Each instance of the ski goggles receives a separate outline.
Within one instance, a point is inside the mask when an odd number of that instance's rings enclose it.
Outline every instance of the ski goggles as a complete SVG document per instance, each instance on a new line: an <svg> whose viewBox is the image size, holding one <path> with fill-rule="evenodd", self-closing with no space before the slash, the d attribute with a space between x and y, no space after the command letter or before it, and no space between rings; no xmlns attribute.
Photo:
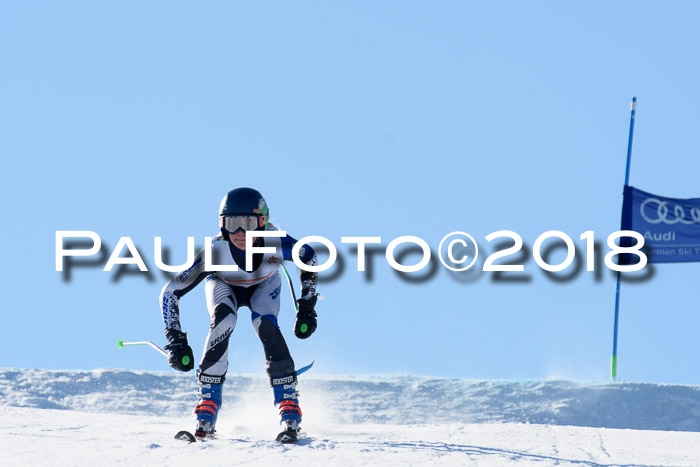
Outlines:
<svg viewBox="0 0 700 467"><path fill-rule="evenodd" d="M221 216L221 225L228 233L235 233L237 230L241 229L245 231L250 231L255 230L264 226L264 216L258 215L238 215L234 216Z"/></svg>

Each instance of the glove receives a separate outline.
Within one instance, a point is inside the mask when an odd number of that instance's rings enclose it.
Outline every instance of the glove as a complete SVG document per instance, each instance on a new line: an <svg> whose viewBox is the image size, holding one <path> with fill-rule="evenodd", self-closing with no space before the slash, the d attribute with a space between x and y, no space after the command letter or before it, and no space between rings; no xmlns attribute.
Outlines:
<svg viewBox="0 0 700 467"><path fill-rule="evenodd" d="M298 311L296 317L294 332L295 336L301 339L305 339L313 334L317 327L317 315L314 309L317 299L317 295L315 294L297 299Z"/></svg>
<svg viewBox="0 0 700 467"><path fill-rule="evenodd" d="M171 367L180 371L186 372L192 370L194 367L194 361L193 352L187 341L187 334L171 328L166 330L166 337L170 343L163 348L169 351L168 362Z"/></svg>

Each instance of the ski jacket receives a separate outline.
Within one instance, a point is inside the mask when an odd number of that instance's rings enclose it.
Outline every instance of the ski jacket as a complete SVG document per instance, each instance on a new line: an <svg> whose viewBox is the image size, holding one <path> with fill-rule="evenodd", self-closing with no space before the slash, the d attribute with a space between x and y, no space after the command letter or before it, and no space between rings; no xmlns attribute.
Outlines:
<svg viewBox="0 0 700 467"><path fill-rule="evenodd" d="M245 271L245 252L237 248L219 234L212 240L211 249L212 264L218 266L238 265L238 271L205 271L204 249L198 253L191 267L175 275L163 288L159 298L162 315L166 329L181 330L179 316L179 299L193 289L208 276L213 274L232 286L243 287L255 286L277 274L281 261L292 261L292 249L297 242L292 236L259 238L255 246L274 248L274 253L253 253L252 271ZM318 273L300 270L301 298L315 294ZM304 245L299 252L300 260L305 264L311 266L317 265L317 257L314 250L308 245Z"/></svg>

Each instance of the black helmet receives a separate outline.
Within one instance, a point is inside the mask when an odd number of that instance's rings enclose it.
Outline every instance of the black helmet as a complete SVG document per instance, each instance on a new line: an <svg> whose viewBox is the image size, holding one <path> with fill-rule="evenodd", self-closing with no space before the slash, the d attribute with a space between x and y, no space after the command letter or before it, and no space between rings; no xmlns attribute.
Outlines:
<svg viewBox="0 0 700 467"><path fill-rule="evenodd" d="M221 202L219 211L220 221L222 232L234 233L239 228L246 230L266 230L268 225L269 213L266 202L262 195L257 190L250 188L238 188L228 192ZM230 226L228 221L235 220L241 220L248 222L232 222Z"/></svg>

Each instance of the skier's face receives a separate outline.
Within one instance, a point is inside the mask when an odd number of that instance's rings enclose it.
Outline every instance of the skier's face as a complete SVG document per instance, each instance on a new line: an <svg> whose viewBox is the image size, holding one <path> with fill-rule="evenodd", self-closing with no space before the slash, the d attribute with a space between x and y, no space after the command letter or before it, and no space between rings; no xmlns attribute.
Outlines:
<svg viewBox="0 0 700 467"><path fill-rule="evenodd" d="M240 229L234 234L229 233L229 239L235 246L241 250L245 250L246 246L246 232Z"/></svg>

